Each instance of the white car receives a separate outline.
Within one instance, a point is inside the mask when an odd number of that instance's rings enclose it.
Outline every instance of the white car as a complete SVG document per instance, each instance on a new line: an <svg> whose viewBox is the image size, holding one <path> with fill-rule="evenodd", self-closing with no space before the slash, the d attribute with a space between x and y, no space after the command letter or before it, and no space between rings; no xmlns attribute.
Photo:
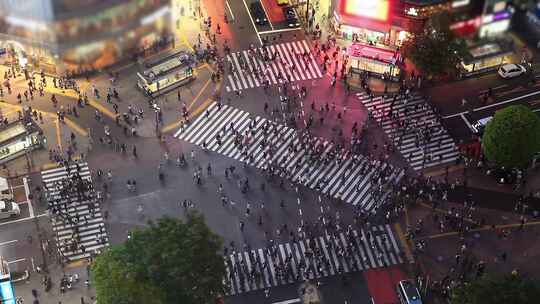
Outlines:
<svg viewBox="0 0 540 304"><path fill-rule="evenodd" d="M0 200L0 219L3 219L12 217L20 215L20 209L18 204L14 202L10 201L8 201Z"/></svg>
<svg viewBox="0 0 540 304"><path fill-rule="evenodd" d="M521 65L517 64L505 64L499 68L498 72L501 77L506 79L507 78L512 78L517 77L525 73L526 72L526 68Z"/></svg>

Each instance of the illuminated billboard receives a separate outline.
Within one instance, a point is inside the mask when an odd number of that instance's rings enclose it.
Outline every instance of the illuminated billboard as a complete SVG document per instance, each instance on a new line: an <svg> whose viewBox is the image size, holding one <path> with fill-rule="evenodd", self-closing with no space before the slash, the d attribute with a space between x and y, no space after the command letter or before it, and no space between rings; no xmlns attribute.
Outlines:
<svg viewBox="0 0 540 304"><path fill-rule="evenodd" d="M389 14L389 0L341 0L341 12L348 15L367 18L380 21L387 21Z"/></svg>

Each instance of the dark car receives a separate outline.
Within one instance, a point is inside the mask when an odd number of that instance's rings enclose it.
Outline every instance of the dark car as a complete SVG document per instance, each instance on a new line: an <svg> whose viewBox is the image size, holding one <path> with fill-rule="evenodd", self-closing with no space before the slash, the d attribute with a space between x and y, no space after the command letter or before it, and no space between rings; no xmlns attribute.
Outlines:
<svg viewBox="0 0 540 304"><path fill-rule="evenodd" d="M266 15L261 3L258 1L250 4L250 10L253 18L256 24L261 25L266 25L268 22Z"/></svg>
<svg viewBox="0 0 540 304"><path fill-rule="evenodd" d="M283 8L283 12L287 23L289 27L299 27L300 25L299 21L298 20L297 15L293 7L288 6Z"/></svg>

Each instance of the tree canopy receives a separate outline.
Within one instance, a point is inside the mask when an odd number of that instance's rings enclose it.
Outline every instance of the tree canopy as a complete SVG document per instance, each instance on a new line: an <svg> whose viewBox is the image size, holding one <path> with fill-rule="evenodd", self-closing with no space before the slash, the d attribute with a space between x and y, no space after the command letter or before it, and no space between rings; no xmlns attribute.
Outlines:
<svg viewBox="0 0 540 304"><path fill-rule="evenodd" d="M536 281L522 277L518 275L507 275L503 276L485 275L459 288L455 288L451 295L451 304L516 304L535 303L540 297L540 284Z"/></svg>
<svg viewBox="0 0 540 304"><path fill-rule="evenodd" d="M540 152L540 117L525 105L513 105L496 112L492 120L489 121L482 137L482 144L484 152L488 160L493 162L499 166L503 166L507 168L524 168L528 166L533 157L536 152Z"/></svg>
<svg viewBox="0 0 540 304"><path fill-rule="evenodd" d="M404 42L402 48L402 52L406 58L410 59L419 70L429 78L441 76L447 74L451 74L455 72L457 66L465 55L467 51L464 40L456 37L450 28L450 16L447 12L442 12L432 15L425 25L415 27L410 35Z"/></svg>
<svg viewBox="0 0 540 304"><path fill-rule="evenodd" d="M159 304L180 303L190 304L213 303L215 298L222 290L222 279L225 273L223 259L218 253L222 248L222 242L219 236L215 234L209 229L201 215L195 212L189 212L185 221L167 217L161 219L156 222L150 222L149 227L133 231L130 237L125 243L113 246L108 250L96 258L92 268L92 279L96 289L97 298L100 304L120 304L143 303Z"/></svg>

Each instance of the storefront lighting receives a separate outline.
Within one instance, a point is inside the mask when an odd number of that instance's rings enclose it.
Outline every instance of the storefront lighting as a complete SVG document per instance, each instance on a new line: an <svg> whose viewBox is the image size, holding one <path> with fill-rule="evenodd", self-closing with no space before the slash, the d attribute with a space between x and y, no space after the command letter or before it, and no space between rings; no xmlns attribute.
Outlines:
<svg viewBox="0 0 540 304"><path fill-rule="evenodd" d="M161 17L162 17L168 13L170 12L170 11L169 7L162 7L162 8L156 11L151 14L146 16L141 19L141 25L145 25L153 23L155 21Z"/></svg>
<svg viewBox="0 0 540 304"><path fill-rule="evenodd" d="M418 9L414 8L416 7L411 7L407 9L406 8L405 12L407 15L414 16L418 16Z"/></svg>
<svg viewBox="0 0 540 304"><path fill-rule="evenodd" d="M389 0L341 0L341 11L346 14L354 16L362 17L366 17L372 19L382 21L387 21L389 13Z"/></svg>
<svg viewBox="0 0 540 304"><path fill-rule="evenodd" d="M469 4L470 2L470 0L454 0L452 3L452 8L456 8L465 6Z"/></svg>
<svg viewBox="0 0 540 304"><path fill-rule="evenodd" d="M28 19L24 18L20 18L15 16L8 16L4 19L7 23L12 25L21 27L26 28L33 31L37 30L41 31L45 31L47 29L45 24Z"/></svg>

